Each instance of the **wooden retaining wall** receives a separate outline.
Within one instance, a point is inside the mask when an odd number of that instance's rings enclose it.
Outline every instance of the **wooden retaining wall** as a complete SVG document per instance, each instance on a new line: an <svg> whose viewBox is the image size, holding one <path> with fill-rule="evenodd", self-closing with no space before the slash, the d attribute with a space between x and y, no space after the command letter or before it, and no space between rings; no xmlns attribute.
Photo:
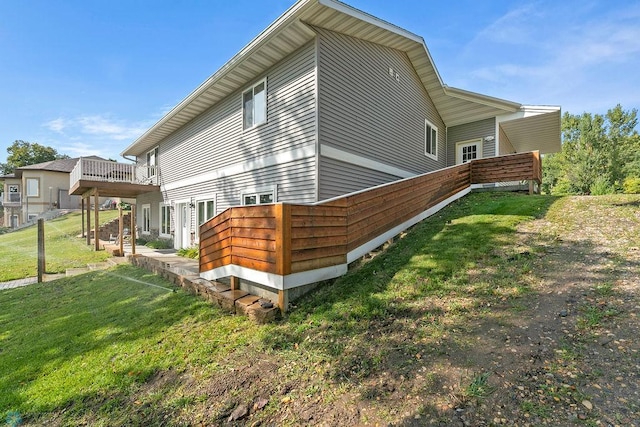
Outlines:
<svg viewBox="0 0 640 427"><path fill-rule="evenodd" d="M528 180L541 183L541 165L539 153L533 152L483 159L373 188L315 205L304 205L281 203L276 204L230 208L202 225L200 231L200 272L206 272L222 266L233 265L282 276L339 265L346 264L348 253L372 240L474 184Z"/></svg>

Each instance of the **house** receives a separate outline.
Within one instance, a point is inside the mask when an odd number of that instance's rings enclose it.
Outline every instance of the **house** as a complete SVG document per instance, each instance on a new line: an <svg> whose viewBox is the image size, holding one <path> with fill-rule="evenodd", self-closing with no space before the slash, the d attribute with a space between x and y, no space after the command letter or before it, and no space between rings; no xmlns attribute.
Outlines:
<svg viewBox="0 0 640 427"><path fill-rule="evenodd" d="M136 157L137 163L158 169L161 191L138 195L138 225L143 233L173 239L176 249L197 244L200 224L231 206L284 202L315 202L361 189L431 171L473 159L533 150L552 152L560 150L560 107L527 106L445 85L421 37L335 0L300 0L121 153L126 157Z"/></svg>
<svg viewBox="0 0 640 427"><path fill-rule="evenodd" d="M45 212L54 209L79 209L81 204L80 197L69 194L69 176L79 159L73 158L55 160L17 168L14 173L1 177L4 181L4 196L2 201L5 209L4 225L14 228L34 219ZM90 159L97 160L105 160L91 155Z"/></svg>
<svg viewBox="0 0 640 427"><path fill-rule="evenodd" d="M295 4L121 153L126 159L135 159L140 175L154 181L146 187L135 181L137 224L142 234L173 240L174 248L192 247L200 241L200 225L232 208L257 205L280 206L284 203L315 204L350 193L480 159L536 150L545 153L560 151L560 107L530 106L444 85L423 38L336 0L300 0ZM301 286L326 276L310 274L286 284L286 272L263 274L255 269L259 282L283 290L287 286ZM84 186L72 183L72 194L93 194L98 190L88 178ZM237 219L247 224L258 211L240 210ZM252 267L221 269L227 272L238 271L253 280ZM252 251L249 240L252 228L248 227L241 239L246 240L245 254ZM269 233L268 247L278 247L278 240ZM327 211L338 212L342 207L326 207ZM279 258L272 250L266 257Z"/></svg>

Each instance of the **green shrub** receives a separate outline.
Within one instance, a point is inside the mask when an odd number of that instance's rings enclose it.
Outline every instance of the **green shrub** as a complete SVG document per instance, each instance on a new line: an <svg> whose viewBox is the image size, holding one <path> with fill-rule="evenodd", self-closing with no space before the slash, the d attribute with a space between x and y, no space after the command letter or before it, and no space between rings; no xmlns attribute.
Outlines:
<svg viewBox="0 0 640 427"><path fill-rule="evenodd" d="M594 183L590 187L590 193L593 195L601 195L614 194L616 189L612 186L607 178L602 176L600 176L595 179Z"/></svg>
<svg viewBox="0 0 640 427"><path fill-rule="evenodd" d="M197 259L199 258L199 247L195 246L196 247L185 248L179 249L177 252L178 255L186 258Z"/></svg>
<svg viewBox="0 0 640 427"><path fill-rule="evenodd" d="M566 178L560 178L557 182L551 189L551 195L562 195L571 194L575 192L571 185L571 182Z"/></svg>
<svg viewBox="0 0 640 427"><path fill-rule="evenodd" d="M625 194L640 194L640 178L636 177L628 177L624 180L623 185L623 190Z"/></svg>
<svg viewBox="0 0 640 427"><path fill-rule="evenodd" d="M150 248L157 249L169 249L173 247L172 241L168 239L163 239L159 238L159 239L152 240L146 243L145 246Z"/></svg>

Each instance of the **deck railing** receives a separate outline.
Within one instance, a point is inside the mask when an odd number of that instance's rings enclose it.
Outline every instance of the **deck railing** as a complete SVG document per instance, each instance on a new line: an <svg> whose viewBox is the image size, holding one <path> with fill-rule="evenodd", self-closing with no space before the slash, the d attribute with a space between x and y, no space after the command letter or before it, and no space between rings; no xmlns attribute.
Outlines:
<svg viewBox="0 0 640 427"><path fill-rule="evenodd" d="M97 160L84 158L80 158L70 175L70 188L74 187L74 184L81 180L138 184L151 184L158 185L159 168L155 166L119 163L111 161Z"/></svg>
<svg viewBox="0 0 640 427"><path fill-rule="evenodd" d="M529 180L541 183L541 164L538 151L479 160L391 183L310 205L281 203L269 205L230 208L203 224L200 229L200 272L213 279L226 275L252 276L246 278L272 287L273 275L283 277L297 274L297 279L289 283L278 281L279 290L310 283L314 278L327 278L336 272L323 274L321 270L346 264L360 257L416 222L429 215L431 210L468 192L472 184L493 182ZM298 274L311 271L322 273L302 277Z"/></svg>

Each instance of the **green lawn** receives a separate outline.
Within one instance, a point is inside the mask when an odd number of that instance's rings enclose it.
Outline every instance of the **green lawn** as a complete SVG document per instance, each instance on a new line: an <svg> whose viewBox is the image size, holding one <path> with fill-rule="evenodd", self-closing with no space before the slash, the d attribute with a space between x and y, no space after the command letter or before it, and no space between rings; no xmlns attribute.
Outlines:
<svg viewBox="0 0 640 427"><path fill-rule="evenodd" d="M543 216L557 199L553 197L486 193L469 195L411 230L381 255L352 269L348 275L302 299L284 321L260 327L244 317L226 315L199 299L169 285L161 279L129 265L0 293L0 418L8 415L38 424L49 422L53 415L60 424L90 423L94 425L195 424L215 425L223 421L238 402L278 394L255 419L282 425L289 402L313 402L320 407L362 392L360 382L378 377L391 369L397 377L408 376L421 366L420 357L438 357L442 340L476 321L489 304L515 300L530 292L526 279L528 260L519 258L519 252L512 247L518 223ZM258 376L243 383L247 362L270 366ZM404 328L412 328L409 340L403 339ZM224 391L223 384L238 382ZM385 419L386 413L379 412L376 419ZM393 321L393 329L381 333ZM69 247L84 247L76 241ZM375 409L375 399L366 404ZM446 304L436 304L446 298Z"/></svg>
<svg viewBox="0 0 640 427"><path fill-rule="evenodd" d="M77 237L82 232L81 213L72 213L67 215L45 222L46 273L53 273L64 272L67 268L84 267L89 263L105 261L110 256L104 251L95 252L92 246L88 246L85 239ZM0 270L0 282L28 277L37 276L37 225L20 230L0 235L0 262L2 266ZM103 224L118 216L118 211L102 211L99 218Z"/></svg>

